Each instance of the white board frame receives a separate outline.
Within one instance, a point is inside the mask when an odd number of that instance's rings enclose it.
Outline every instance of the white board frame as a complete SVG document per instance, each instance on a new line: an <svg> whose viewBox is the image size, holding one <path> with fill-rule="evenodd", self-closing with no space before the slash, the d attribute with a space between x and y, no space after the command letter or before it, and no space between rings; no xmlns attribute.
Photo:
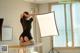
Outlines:
<svg viewBox="0 0 80 53"><path fill-rule="evenodd" d="M13 31L12 27L7 26L3 26L2 29L2 41L11 41L13 38Z"/></svg>
<svg viewBox="0 0 80 53"><path fill-rule="evenodd" d="M51 13L52 15L53 13L53 20L56 30L56 32L57 34L46 35L44 36L43 35L41 31L42 31L41 28L40 24L42 24L40 22L42 21L40 20L41 21L38 20L40 19L37 14L37 18L40 30L41 36L41 37L53 36L55 36L59 34L56 22L55 13L54 11L52 12L41 14L39 16L42 15L46 15ZM48 15L48 17L49 17L49 16Z"/></svg>

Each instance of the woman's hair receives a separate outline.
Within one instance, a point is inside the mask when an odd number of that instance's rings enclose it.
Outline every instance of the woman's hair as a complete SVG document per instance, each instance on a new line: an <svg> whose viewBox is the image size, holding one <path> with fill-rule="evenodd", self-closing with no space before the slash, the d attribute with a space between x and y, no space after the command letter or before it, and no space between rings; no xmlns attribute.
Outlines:
<svg viewBox="0 0 80 53"><path fill-rule="evenodd" d="M24 13L28 15L29 15L29 12L25 11Z"/></svg>

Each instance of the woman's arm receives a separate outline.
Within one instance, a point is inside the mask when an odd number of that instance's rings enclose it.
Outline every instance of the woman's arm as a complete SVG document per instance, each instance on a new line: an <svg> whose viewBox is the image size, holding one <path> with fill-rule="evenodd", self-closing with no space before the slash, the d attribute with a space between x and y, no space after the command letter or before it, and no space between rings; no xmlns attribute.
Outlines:
<svg viewBox="0 0 80 53"><path fill-rule="evenodd" d="M29 14L29 16L33 18L37 15L39 14Z"/></svg>
<svg viewBox="0 0 80 53"><path fill-rule="evenodd" d="M23 14L21 14L20 17L21 19L23 16Z"/></svg>

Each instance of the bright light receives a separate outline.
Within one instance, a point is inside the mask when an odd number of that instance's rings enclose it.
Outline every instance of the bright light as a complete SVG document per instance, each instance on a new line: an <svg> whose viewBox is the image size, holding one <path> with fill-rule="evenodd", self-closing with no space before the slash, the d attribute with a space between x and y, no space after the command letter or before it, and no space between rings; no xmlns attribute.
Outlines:
<svg viewBox="0 0 80 53"><path fill-rule="evenodd" d="M70 40L68 43L69 48L70 47L72 47L72 42Z"/></svg>

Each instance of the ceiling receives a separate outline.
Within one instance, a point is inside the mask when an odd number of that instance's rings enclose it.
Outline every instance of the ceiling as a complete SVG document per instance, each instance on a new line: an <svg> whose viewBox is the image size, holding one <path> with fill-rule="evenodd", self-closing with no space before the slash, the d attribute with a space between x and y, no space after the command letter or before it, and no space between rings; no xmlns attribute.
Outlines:
<svg viewBox="0 0 80 53"><path fill-rule="evenodd" d="M58 0L23 0L27 2L28 2L41 4L42 3L54 3L60 1Z"/></svg>
<svg viewBox="0 0 80 53"><path fill-rule="evenodd" d="M69 3L76 2L80 2L80 0L23 0L27 2L40 4L45 3Z"/></svg>

